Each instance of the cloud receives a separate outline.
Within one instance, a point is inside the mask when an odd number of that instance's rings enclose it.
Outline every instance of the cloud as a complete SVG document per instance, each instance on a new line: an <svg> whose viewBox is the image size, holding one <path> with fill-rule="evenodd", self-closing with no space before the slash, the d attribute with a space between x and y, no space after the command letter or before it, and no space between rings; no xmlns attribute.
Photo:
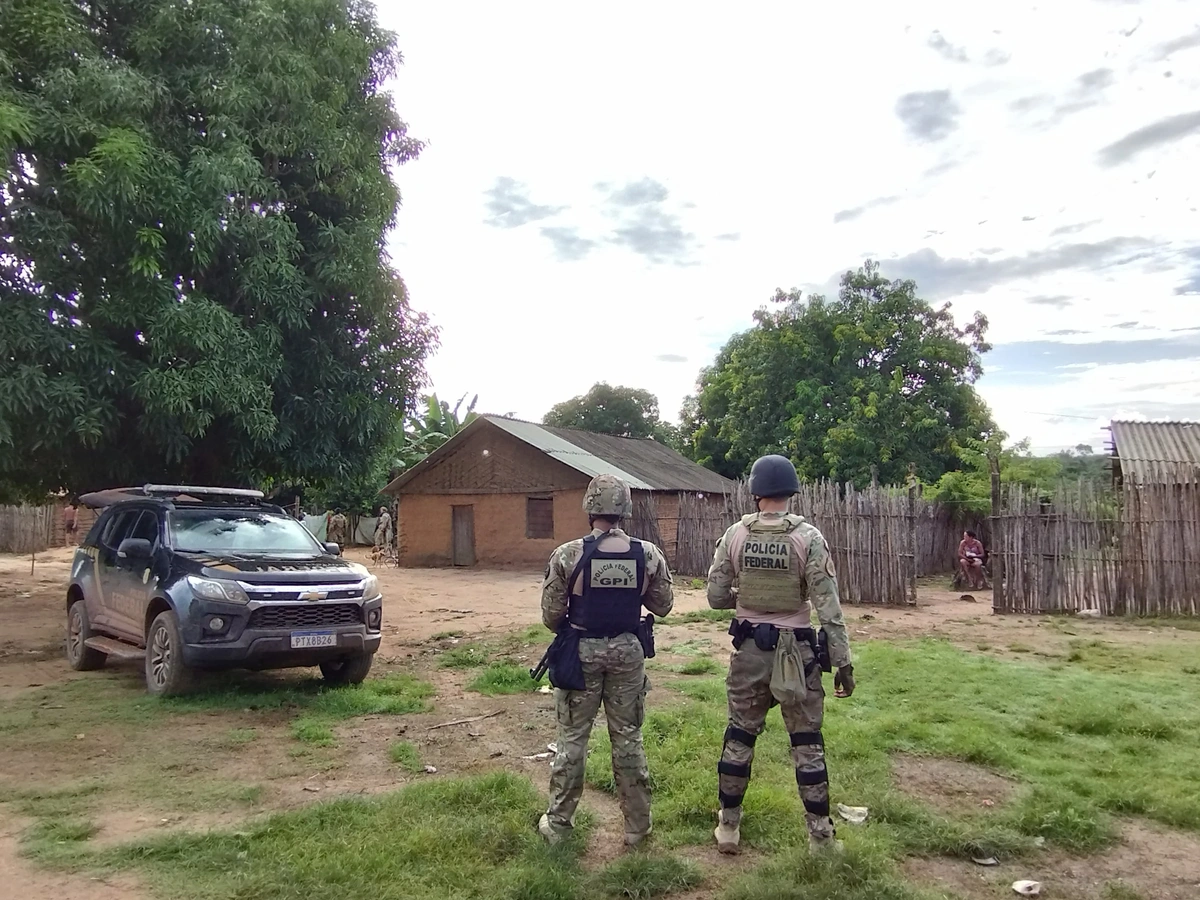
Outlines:
<svg viewBox="0 0 1200 900"><path fill-rule="evenodd" d="M656 205L647 205L638 210L636 216L626 221L614 230L609 242L632 250L652 263L672 263L678 265L689 264L692 250L695 244L695 235L684 230L678 217L661 209Z"/></svg>
<svg viewBox="0 0 1200 900"><path fill-rule="evenodd" d="M1046 306L1061 309L1067 308L1073 304L1073 300L1069 297L1065 295L1039 295L1028 298L1028 302L1035 305Z"/></svg>
<svg viewBox="0 0 1200 900"><path fill-rule="evenodd" d="M1101 220L1090 220L1090 221L1057 227L1050 232L1051 236L1071 235L1085 230L1089 227L1098 223Z"/></svg>
<svg viewBox="0 0 1200 900"><path fill-rule="evenodd" d="M1099 68L1082 74L1076 78L1073 87L1064 100L1057 105L1055 111L1058 116L1068 115L1097 105L1103 98L1104 93L1115 81L1113 70L1109 68Z"/></svg>
<svg viewBox="0 0 1200 900"><path fill-rule="evenodd" d="M1146 239L1117 237L1094 243L1066 244L1017 256L1002 257L944 258L931 249L925 248L895 259L880 261L881 269L891 277L911 278L917 282L919 292L928 297L945 297L985 291L998 284L1025 278L1031 278L1063 270L1080 269L1094 270L1108 266L1126 263L1147 255L1156 245Z"/></svg>
<svg viewBox="0 0 1200 900"><path fill-rule="evenodd" d="M927 45L940 55L949 60L956 62L965 63L970 61L965 48L951 44L939 31L935 30L928 39Z"/></svg>
<svg viewBox="0 0 1200 900"><path fill-rule="evenodd" d="M1165 118L1136 130L1102 149L1099 154L1101 164L1105 166L1114 166L1128 161L1143 151L1159 145L1178 140L1200 131L1200 110Z"/></svg>
<svg viewBox="0 0 1200 900"><path fill-rule="evenodd" d="M902 198L897 195L878 197L857 207L840 210L833 217L834 224L859 218L863 213L870 209L893 204Z"/></svg>
<svg viewBox="0 0 1200 900"><path fill-rule="evenodd" d="M1153 58L1157 60L1164 60L1174 53L1181 51L1200 47L1200 28L1193 32L1155 46Z"/></svg>
<svg viewBox="0 0 1200 900"><path fill-rule="evenodd" d="M661 354L654 357L657 361L668 363L685 363L689 360L686 356L675 354L665 353L667 354Z"/></svg>
<svg viewBox="0 0 1200 900"><path fill-rule="evenodd" d="M1071 329L1062 329L1045 332L1047 336L1073 336L1085 334L1087 332Z"/></svg>
<svg viewBox="0 0 1200 900"><path fill-rule="evenodd" d="M618 206L628 207L662 202L666 200L669 195L668 189L661 183L648 177L635 182L630 182L610 194L609 202Z"/></svg>
<svg viewBox="0 0 1200 900"><path fill-rule="evenodd" d="M565 210L564 206L554 207L534 204L529 197L527 186L509 177L497 177L495 184L484 193L488 198L485 207L491 215L485 222L496 227L507 228L514 228L551 217Z"/></svg>
<svg viewBox="0 0 1200 900"><path fill-rule="evenodd" d="M579 236L577 228L565 226L547 226L540 229L542 236L549 240L553 247L557 258L564 261L576 261L582 259L598 245L596 241Z"/></svg>
<svg viewBox="0 0 1200 900"><path fill-rule="evenodd" d="M1200 247L1194 247L1184 251L1184 256L1190 259L1192 267L1192 271L1185 281L1178 286L1175 291L1176 295L1200 294Z"/></svg>
<svg viewBox="0 0 1200 900"><path fill-rule="evenodd" d="M1129 320L1117 324L1113 326L1115 329L1124 330L1136 330L1144 327L1136 320Z"/></svg>
<svg viewBox="0 0 1200 900"><path fill-rule="evenodd" d="M1069 367L1077 368L1170 360L1200 359L1200 333L1176 337L1153 338L1142 340L1109 340L1079 343L1039 340L996 344L986 357L988 367L996 370L994 378L1002 379L1000 372L1016 374L1033 372L1046 374Z"/></svg>
<svg viewBox="0 0 1200 900"><path fill-rule="evenodd" d="M949 90L930 91L906 93L897 99L895 112L911 135L919 140L937 142L945 139L958 128L957 118L961 115L962 109L953 98Z"/></svg>
<svg viewBox="0 0 1200 900"><path fill-rule="evenodd" d="M1007 52L997 48L993 48L988 50L984 57L984 64L990 66L998 66L1003 65L1010 61L1012 55Z"/></svg>
<svg viewBox="0 0 1200 900"><path fill-rule="evenodd" d="M715 240L730 242L735 242L741 239L741 232L727 232L715 236Z"/></svg>

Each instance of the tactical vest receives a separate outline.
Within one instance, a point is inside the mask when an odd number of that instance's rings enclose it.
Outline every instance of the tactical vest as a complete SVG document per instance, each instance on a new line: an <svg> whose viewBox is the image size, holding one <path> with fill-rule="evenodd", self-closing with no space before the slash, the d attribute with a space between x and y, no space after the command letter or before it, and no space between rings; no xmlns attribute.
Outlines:
<svg viewBox="0 0 1200 900"><path fill-rule="evenodd" d="M759 513L744 516L741 523L750 531L742 548L739 564L739 583L738 602L741 607L758 612L779 613L801 612L805 607L807 602L807 588L803 570L804 561L800 560L790 536L802 520L798 517L789 515L765 521Z"/></svg>
<svg viewBox="0 0 1200 900"><path fill-rule="evenodd" d="M604 536L589 535L583 539L583 551L568 581L567 590L569 601L568 616L571 623L585 630L589 636L611 636L637 632L642 604L641 586L644 580L646 568L644 547L640 541L629 538L630 548L622 552L603 552L598 549L599 542ZM581 595L574 595L575 583L582 578Z"/></svg>

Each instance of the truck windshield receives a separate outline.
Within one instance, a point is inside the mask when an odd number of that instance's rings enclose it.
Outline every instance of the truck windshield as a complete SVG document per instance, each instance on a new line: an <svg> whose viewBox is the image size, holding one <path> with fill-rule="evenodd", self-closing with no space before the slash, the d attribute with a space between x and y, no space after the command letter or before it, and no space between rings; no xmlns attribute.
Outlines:
<svg viewBox="0 0 1200 900"><path fill-rule="evenodd" d="M323 552L323 548L302 524L286 516L268 512L240 510L176 510L170 513L170 528L175 549L184 552L212 553L265 554L277 553L314 555Z"/></svg>

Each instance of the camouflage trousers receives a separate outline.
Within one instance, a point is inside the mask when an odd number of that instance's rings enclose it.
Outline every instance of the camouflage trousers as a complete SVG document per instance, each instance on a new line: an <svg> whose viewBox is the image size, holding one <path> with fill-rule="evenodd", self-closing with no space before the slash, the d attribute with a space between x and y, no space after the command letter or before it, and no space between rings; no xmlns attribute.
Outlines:
<svg viewBox="0 0 1200 900"><path fill-rule="evenodd" d="M640 837L649 833L651 826L649 778L642 737L645 696L650 686L644 672L644 654L636 635L626 634L610 638L580 640L580 655L586 688L582 691L555 690L558 730L557 751L551 770L548 818L554 830L563 831L573 827L575 812L582 794L588 743L595 718L603 702L612 748L612 767L627 836Z"/></svg>
<svg viewBox="0 0 1200 900"><path fill-rule="evenodd" d="M776 651L762 651L749 638L732 654L726 682L729 716L718 773L720 803L723 809L737 810L737 817L749 782L756 740L763 730L768 710L778 703L792 746L791 752L799 793L805 809L808 831L819 840L833 835L822 733L824 693L819 666L813 664L813 653L806 641L797 641L795 645L807 674L803 677L804 689L799 696L787 696L777 700L770 689Z"/></svg>

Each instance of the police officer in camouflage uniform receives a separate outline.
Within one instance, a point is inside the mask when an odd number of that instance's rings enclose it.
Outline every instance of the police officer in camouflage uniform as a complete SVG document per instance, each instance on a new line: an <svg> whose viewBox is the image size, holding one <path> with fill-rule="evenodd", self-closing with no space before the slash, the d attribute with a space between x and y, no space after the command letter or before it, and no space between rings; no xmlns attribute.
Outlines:
<svg viewBox="0 0 1200 900"><path fill-rule="evenodd" d="M720 812L715 837L721 853L738 853L743 797L748 785L755 745L770 707L779 704L790 739L797 783L805 811L811 846L816 849L841 846L834 838L822 733L824 693L816 651L818 642L811 623L810 600L827 635L830 661L837 670L834 681L837 697L849 697L854 689L850 650L840 604L834 566L824 535L802 517L787 513L789 500L800 488L795 466L785 457L771 454L754 462L748 484L759 510L729 527L718 543L708 577L707 596L711 608L737 610L731 630L735 645L726 682L729 716L718 772Z"/></svg>
<svg viewBox="0 0 1200 900"><path fill-rule="evenodd" d="M625 844L637 846L651 831L650 788L641 730L646 692L651 688L644 672L644 652L636 633L643 605L657 616L666 616L673 607L672 578L663 552L655 545L628 537L618 525L633 512L630 488L614 475L597 475L588 486L583 504L593 530L589 536L560 546L552 553L543 583L542 612L544 625L557 632L565 620L582 634L578 647L586 689L575 691L556 689L557 752L551 768L549 809L539 822L538 831L549 843L557 843L573 826L575 811L582 794L588 741L594 720L603 702L612 748L612 766L625 826Z"/></svg>

